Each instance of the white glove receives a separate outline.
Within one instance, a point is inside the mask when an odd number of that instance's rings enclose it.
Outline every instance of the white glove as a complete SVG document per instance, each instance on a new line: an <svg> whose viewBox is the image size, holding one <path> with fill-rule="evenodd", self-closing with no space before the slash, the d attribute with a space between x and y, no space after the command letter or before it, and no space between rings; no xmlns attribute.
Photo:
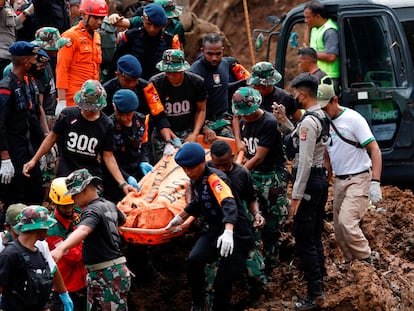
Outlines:
<svg viewBox="0 0 414 311"><path fill-rule="evenodd" d="M123 17L116 13L109 15L108 17L109 23L112 25L116 25L118 22L119 21L123 19Z"/></svg>
<svg viewBox="0 0 414 311"><path fill-rule="evenodd" d="M380 186L380 182L376 181L371 181L371 183L369 191L368 196L372 203L374 204L382 200L382 194Z"/></svg>
<svg viewBox="0 0 414 311"><path fill-rule="evenodd" d="M28 16L33 14L34 12L34 7L33 3L31 4L30 5L30 6L25 9L24 12L26 12L27 17Z"/></svg>
<svg viewBox="0 0 414 311"><path fill-rule="evenodd" d="M8 160L2 160L1 163L0 173L1 181L2 184L7 184L11 183L12 178L14 177L15 171L14 167L10 159L6 159Z"/></svg>
<svg viewBox="0 0 414 311"><path fill-rule="evenodd" d="M175 148L172 144L168 143L165 146L164 150L163 155L170 155L174 154L175 150Z"/></svg>
<svg viewBox="0 0 414 311"><path fill-rule="evenodd" d="M58 117L63 109L66 108L66 100L59 100L57 103L57 105L55 111L55 116Z"/></svg>
<svg viewBox="0 0 414 311"><path fill-rule="evenodd" d="M218 249L221 245L220 251L220 255L223 257L227 257L227 256L232 254L234 247L233 235L233 231L229 230L224 230L224 233L218 238L217 243L217 247Z"/></svg>
<svg viewBox="0 0 414 311"><path fill-rule="evenodd" d="M183 220L181 216L180 215L176 215L169 223L169 224L164 228L168 230L169 229L175 226L177 226L183 223Z"/></svg>

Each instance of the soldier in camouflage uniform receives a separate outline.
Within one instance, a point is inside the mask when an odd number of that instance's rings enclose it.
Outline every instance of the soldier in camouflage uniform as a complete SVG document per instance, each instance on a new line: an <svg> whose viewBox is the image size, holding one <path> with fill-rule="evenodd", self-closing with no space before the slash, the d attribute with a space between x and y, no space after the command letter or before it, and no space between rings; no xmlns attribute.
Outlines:
<svg viewBox="0 0 414 311"><path fill-rule="evenodd" d="M269 275L275 266L277 256L280 245L281 229L287 219L288 213L287 187L288 185L288 174L285 167L285 160L281 136L278 128L279 124L272 114L259 108L262 100L261 94L257 90L247 87L241 87L234 94L232 100L232 106L234 114L241 117L240 122L241 135L240 138L245 145L247 161L244 165L251 173L253 183L256 193L260 208L266 221L266 224L262 231L263 249L265 259L266 271Z"/></svg>
<svg viewBox="0 0 414 311"><path fill-rule="evenodd" d="M117 228L125 223L125 216L116 207L114 203L99 197L97 187L101 180L99 177L92 176L86 169L79 169L70 174L65 180L68 191L65 195L72 195L75 204L83 208L79 225L68 237L51 252L53 257L57 263L66 251L83 241L82 253L84 262L88 272L87 277L87 311L96 306L100 306L101 310L107 311L118 310L127 310L127 298L131 283L131 274L126 264L126 260L121 253L121 238Z"/></svg>
<svg viewBox="0 0 414 311"><path fill-rule="evenodd" d="M169 49L164 51L162 60L155 66L162 72L152 77L150 80L156 88L165 113L164 118L159 118L152 138L154 158L156 162L161 158L164 149L164 154L168 154L173 152L175 147L180 147L181 142L196 142L204 124L206 113L206 109L207 91L205 87L203 79L198 75L188 71L190 66L185 59L184 52L180 50Z"/></svg>

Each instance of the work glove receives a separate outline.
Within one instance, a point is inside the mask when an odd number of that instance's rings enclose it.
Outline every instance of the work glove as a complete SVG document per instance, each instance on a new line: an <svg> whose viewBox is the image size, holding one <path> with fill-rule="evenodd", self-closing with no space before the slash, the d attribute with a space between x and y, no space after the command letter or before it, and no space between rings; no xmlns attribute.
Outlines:
<svg viewBox="0 0 414 311"><path fill-rule="evenodd" d="M166 230L173 228L171 227L177 226L183 223L183 220L181 216L180 215L176 215L169 223L165 228L166 229L168 229Z"/></svg>
<svg viewBox="0 0 414 311"><path fill-rule="evenodd" d="M172 144L168 143L165 146L163 154L164 156L166 155L170 155L174 154L175 150L175 148Z"/></svg>
<svg viewBox="0 0 414 311"><path fill-rule="evenodd" d="M63 109L66 108L66 100L59 100L57 103L55 110L55 116L58 117Z"/></svg>
<svg viewBox="0 0 414 311"><path fill-rule="evenodd" d="M59 296L61 300L64 307L64 311L74 311L74 305L72 301L72 300L69 295L68 292L63 293L59 294Z"/></svg>
<svg viewBox="0 0 414 311"><path fill-rule="evenodd" d="M116 13L115 13L108 16L109 23L113 25L116 25L118 22L119 21L123 19L123 17Z"/></svg>
<svg viewBox="0 0 414 311"><path fill-rule="evenodd" d="M233 235L233 231L229 230L226 229L220 237L218 238L217 243L217 248L220 248L220 255L223 257L227 257L227 256L232 254L234 247Z"/></svg>
<svg viewBox="0 0 414 311"><path fill-rule="evenodd" d="M141 190L141 189L135 177L131 176L128 176L127 181L128 184L135 188L139 191Z"/></svg>
<svg viewBox="0 0 414 311"><path fill-rule="evenodd" d="M26 16L32 15L34 12L34 7L33 3L29 5L24 11L26 14Z"/></svg>
<svg viewBox="0 0 414 311"><path fill-rule="evenodd" d="M376 181L371 181L370 190L369 188L368 196L372 203L374 204L382 200L382 194L380 186L380 182Z"/></svg>
<svg viewBox="0 0 414 311"><path fill-rule="evenodd" d="M154 168L150 163L146 162L141 162L139 165L140 168L143 174L146 175L150 172L154 171Z"/></svg>
<svg viewBox="0 0 414 311"><path fill-rule="evenodd" d="M181 142L180 138L177 137L170 140L172 141L174 147L179 148L182 146L182 142Z"/></svg>
<svg viewBox="0 0 414 311"><path fill-rule="evenodd" d="M10 159L6 159L8 160L2 160L1 163L0 173L1 181L2 184L10 184L13 177L14 177L15 171L14 167Z"/></svg>

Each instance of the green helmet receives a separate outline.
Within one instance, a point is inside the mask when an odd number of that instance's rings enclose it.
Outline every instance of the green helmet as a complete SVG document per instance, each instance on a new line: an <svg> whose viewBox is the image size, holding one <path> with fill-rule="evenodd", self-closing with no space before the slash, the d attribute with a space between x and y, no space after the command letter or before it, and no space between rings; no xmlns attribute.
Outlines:
<svg viewBox="0 0 414 311"><path fill-rule="evenodd" d="M182 12L182 8L176 6L174 1L172 0L154 0L154 3L159 5L163 7L165 11L167 18L173 18L178 17L180 16Z"/></svg>
<svg viewBox="0 0 414 311"><path fill-rule="evenodd" d="M250 87L240 87L234 94L232 98L232 110L235 115L249 115L255 112L259 108L262 101L262 97L259 91L254 89Z"/></svg>
<svg viewBox="0 0 414 311"><path fill-rule="evenodd" d="M18 223L14 226L14 230L20 233L25 232L41 229L48 229L56 223L57 221L49 216L49 211L45 207L37 205L32 205L23 209L17 217Z"/></svg>
<svg viewBox="0 0 414 311"><path fill-rule="evenodd" d="M163 52L162 60L156 64L156 68L161 71L168 72L179 72L184 71L189 69L190 67L189 63L185 60L184 52L182 50L176 49L168 49Z"/></svg>
<svg viewBox="0 0 414 311"><path fill-rule="evenodd" d="M70 46L72 41L68 38L63 38L61 37L58 29L53 27L43 27L38 29L35 34L35 39L31 42L37 45L42 49L52 51L56 51L66 45Z"/></svg>
<svg viewBox="0 0 414 311"><path fill-rule="evenodd" d="M95 111L102 110L106 105L106 92L100 82L96 80L88 80L83 83L81 90L76 93L74 97L75 102L81 109L89 111Z"/></svg>
<svg viewBox="0 0 414 311"><path fill-rule="evenodd" d="M94 176L91 175L87 169L83 168L84 169L79 169L73 172L68 176L66 177L65 181L67 189L68 190L63 196L73 195L77 194L81 192L92 182L93 182L97 183L101 181L101 178Z"/></svg>
<svg viewBox="0 0 414 311"><path fill-rule="evenodd" d="M248 77L246 82L248 85L275 86L282 78L281 74L277 71L271 63L267 62L257 62L252 68L252 74Z"/></svg>

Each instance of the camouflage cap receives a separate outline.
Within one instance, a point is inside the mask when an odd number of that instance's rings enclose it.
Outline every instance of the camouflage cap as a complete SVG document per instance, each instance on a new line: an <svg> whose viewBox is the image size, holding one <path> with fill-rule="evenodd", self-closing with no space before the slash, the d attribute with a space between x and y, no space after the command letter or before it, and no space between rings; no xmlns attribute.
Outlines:
<svg viewBox="0 0 414 311"><path fill-rule="evenodd" d="M96 184L100 183L101 182L101 178L94 176L91 175L88 170L83 168L84 169L79 169L73 172L68 176L67 176L65 180L66 186L68 190L64 195L64 196L73 195L77 194L81 192L92 182Z"/></svg>
<svg viewBox="0 0 414 311"><path fill-rule="evenodd" d="M18 204L13 204L8 207L6 213L5 218L5 222L11 226L15 226L18 222L17 217L23 209L27 207L27 205L20 203L16 203Z"/></svg>
<svg viewBox="0 0 414 311"><path fill-rule="evenodd" d="M169 49L164 51L162 58L162 60L156 64L156 68L161 71L168 72L179 72L184 71L189 69L190 67L189 63L185 60L184 52L182 50L174 49Z"/></svg>
<svg viewBox="0 0 414 311"><path fill-rule="evenodd" d="M172 0L154 0L154 3L159 5L163 7L165 11L167 18L172 18L179 17L182 13L182 9L181 7L177 7L174 1Z"/></svg>
<svg viewBox="0 0 414 311"><path fill-rule="evenodd" d="M235 115L249 115L255 112L259 108L262 101L262 97L259 91L254 89L250 87L241 87L233 94L232 101L232 110Z"/></svg>
<svg viewBox="0 0 414 311"><path fill-rule="evenodd" d="M252 68L252 74L248 77L246 81L247 85L275 86L282 78L281 74L277 71L271 63L267 62L257 62Z"/></svg>
<svg viewBox="0 0 414 311"><path fill-rule="evenodd" d="M16 231L20 233L25 232L42 229L48 229L56 223L57 221L49 216L49 211L45 207L37 205L32 205L23 209L17 217L19 222L13 227Z"/></svg>
<svg viewBox="0 0 414 311"><path fill-rule="evenodd" d="M82 109L88 111L98 111L103 109L106 105L106 97L107 95L105 90L100 82L96 80L88 80L83 83L81 90L77 92L74 96L74 102Z"/></svg>
<svg viewBox="0 0 414 311"><path fill-rule="evenodd" d="M35 39L31 42L39 46L43 49L51 51L56 51L66 45L70 45L72 41L68 38L63 38L61 37L58 29L53 27L42 27L37 30L35 34Z"/></svg>

